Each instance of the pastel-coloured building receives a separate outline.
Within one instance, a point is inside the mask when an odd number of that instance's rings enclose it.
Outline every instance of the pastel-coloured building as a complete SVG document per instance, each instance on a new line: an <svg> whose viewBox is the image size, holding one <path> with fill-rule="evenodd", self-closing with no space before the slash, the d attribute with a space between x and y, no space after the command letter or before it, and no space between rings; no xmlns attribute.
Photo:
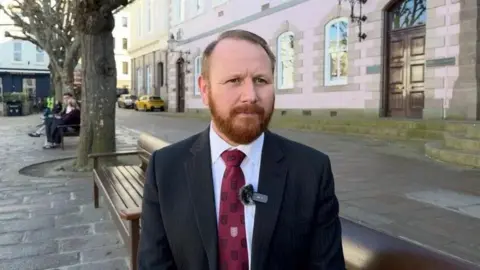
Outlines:
<svg viewBox="0 0 480 270"><path fill-rule="evenodd" d="M222 32L229 29L243 29L255 32L266 39L277 56L276 77L277 95L275 109L283 114L325 115L330 116L359 115L367 117L385 117L445 119L449 118L478 120L480 116L480 91L477 68L480 57L479 31L477 24L480 20L477 1L441 0L367 0L362 7L361 15L367 16L360 30L358 24L350 20L351 11L349 1L343 1L339 7L338 0L266 0L256 1L234 0L171 0L170 5L170 23L169 32L175 37L174 50L169 52L168 75L168 111L191 111L198 112L205 109L195 82L200 73L201 54L204 48ZM353 15L360 15L359 5L354 8ZM359 34L366 34L364 39L359 39Z"/></svg>

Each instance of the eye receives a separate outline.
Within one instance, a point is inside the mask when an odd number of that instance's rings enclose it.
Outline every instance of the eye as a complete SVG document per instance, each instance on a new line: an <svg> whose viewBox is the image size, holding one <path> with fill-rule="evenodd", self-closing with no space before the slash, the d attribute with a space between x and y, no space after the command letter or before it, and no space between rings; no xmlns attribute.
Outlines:
<svg viewBox="0 0 480 270"><path fill-rule="evenodd" d="M254 83L257 84L266 84L268 83L265 79L261 78L254 78Z"/></svg>
<svg viewBox="0 0 480 270"><path fill-rule="evenodd" d="M239 84L241 81L241 79L237 78L233 78L235 79L231 79L226 82L230 83Z"/></svg>

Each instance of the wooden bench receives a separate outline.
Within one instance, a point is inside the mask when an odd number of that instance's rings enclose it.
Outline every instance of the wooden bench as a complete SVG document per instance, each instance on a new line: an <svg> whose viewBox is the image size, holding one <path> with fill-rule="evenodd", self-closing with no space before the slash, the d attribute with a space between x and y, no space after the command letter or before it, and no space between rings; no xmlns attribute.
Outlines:
<svg viewBox="0 0 480 270"><path fill-rule="evenodd" d="M63 151L64 149L64 137L78 137L80 134L80 124L76 124L78 125L58 125L57 127L59 130L61 142L61 147Z"/></svg>
<svg viewBox="0 0 480 270"><path fill-rule="evenodd" d="M141 207L143 196L143 189L145 178L145 172L151 155L154 151L168 145L164 141L145 133L140 136L137 146L137 150L108 153L90 154L94 161L94 207L99 208L99 195L103 195L108 208L131 255L131 270L137 270L137 260L140 230ZM461 270L480 269L474 265L410 242L367 227L341 217L343 249L348 270ZM137 154L142 163L136 166L101 166L97 160L102 157L116 157Z"/></svg>
<svg viewBox="0 0 480 270"><path fill-rule="evenodd" d="M168 145L164 141L145 133L140 135L137 144L137 150L125 151L120 151L112 153L99 153L88 155L94 162L93 176L94 180L93 187L95 209L99 207L99 195L102 195L116 225L119 230L122 237L129 250L131 257L131 269L136 270L140 230L140 226L141 208L143 196L143 189L145 178L145 174L151 155L154 151ZM128 156L135 155L139 157L141 161L140 165L128 166L102 166L98 158Z"/></svg>

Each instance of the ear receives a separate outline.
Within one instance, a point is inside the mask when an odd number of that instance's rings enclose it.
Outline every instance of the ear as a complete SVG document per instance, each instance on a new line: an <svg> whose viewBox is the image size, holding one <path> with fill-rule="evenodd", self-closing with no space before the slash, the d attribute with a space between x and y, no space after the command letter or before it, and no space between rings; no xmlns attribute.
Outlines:
<svg viewBox="0 0 480 270"><path fill-rule="evenodd" d="M207 79L202 76L204 75L200 75L197 80L198 86L200 90L201 95L204 105L208 107L209 105L208 99L208 95L210 90L209 87L209 83Z"/></svg>

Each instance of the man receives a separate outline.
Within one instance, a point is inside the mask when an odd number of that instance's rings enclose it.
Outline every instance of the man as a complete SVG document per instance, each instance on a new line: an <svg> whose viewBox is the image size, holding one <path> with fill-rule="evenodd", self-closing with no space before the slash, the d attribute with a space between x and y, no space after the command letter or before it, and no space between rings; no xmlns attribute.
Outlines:
<svg viewBox="0 0 480 270"><path fill-rule="evenodd" d="M334 181L328 156L316 150L279 136L267 130L274 107L274 76L275 58L264 39L252 33L241 30L232 30L224 33L206 48L203 56L202 73L198 81L204 104L209 107L212 117L211 125L205 131L155 152L150 161L145 184L138 265L141 270L187 269L232 270L314 269L331 270L345 269L341 240L341 227L338 215L339 207L334 190ZM243 205L239 199L240 187L250 183L261 198L252 204Z"/></svg>
<svg viewBox="0 0 480 270"><path fill-rule="evenodd" d="M61 125L73 125L80 124L80 112L77 105L76 101L73 99L73 95L68 92L63 95L62 102L57 102L57 103L52 111L53 115L45 119L45 124L46 142L43 148L46 149L52 149L57 147L61 143L61 139L58 126ZM73 102L74 106L71 106Z"/></svg>

